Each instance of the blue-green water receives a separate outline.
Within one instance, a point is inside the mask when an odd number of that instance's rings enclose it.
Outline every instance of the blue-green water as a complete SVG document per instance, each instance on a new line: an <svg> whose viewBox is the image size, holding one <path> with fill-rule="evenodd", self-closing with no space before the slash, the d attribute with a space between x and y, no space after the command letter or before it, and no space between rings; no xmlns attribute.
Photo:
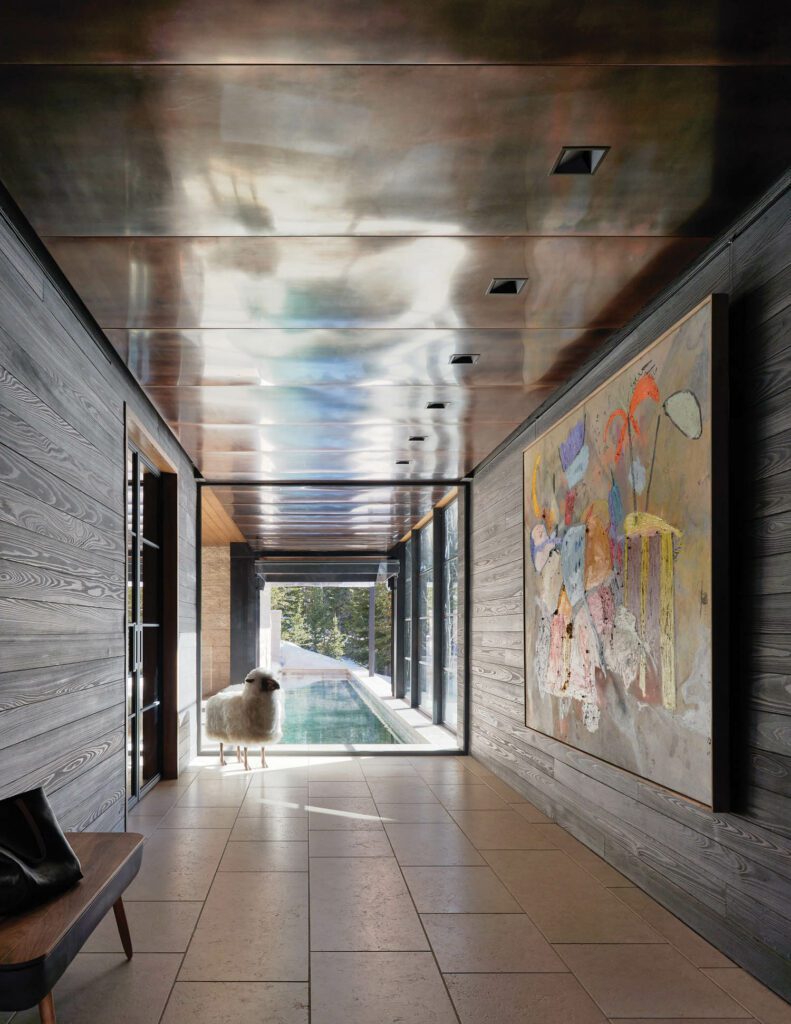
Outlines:
<svg viewBox="0 0 791 1024"><path fill-rule="evenodd" d="M398 738L374 715L347 680L323 680L293 689L284 688L285 710L285 727L281 744L352 744L399 743Z"/></svg>

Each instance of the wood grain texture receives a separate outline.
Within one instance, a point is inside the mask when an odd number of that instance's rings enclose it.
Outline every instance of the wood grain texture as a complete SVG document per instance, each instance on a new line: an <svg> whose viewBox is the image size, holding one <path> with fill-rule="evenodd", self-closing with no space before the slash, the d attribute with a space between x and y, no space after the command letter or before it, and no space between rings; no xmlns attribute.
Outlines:
<svg viewBox="0 0 791 1024"><path fill-rule="evenodd" d="M619 333L617 342L590 372L524 429L522 435L474 476L471 655L472 712L471 749L486 765L722 950L786 998L791 998L791 677L791 461L791 388L787 326L791 301L789 196L787 192L676 289L669 290L635 326ZM738 644L733 772L738 796L730 813L716 813L524 727L522 717L524 654L521 628L522 594L517 581L522 571L522 450L550 425L713 290L729 293L732 366L732 427L741 444L733 454L733 593Z"/></svg>
<svg viewBox="0 0 791 1024"><path fill-rule="evenodd" d="M168 665L175 703L185 710L173 731L187 759L194 748L195 715L188 712L195 699L195 484L192 466L178 443L94 326L79 317L67 304L65 284L45 271L34 250L14 228L11 212L0 211L0 644L0 797L43 784L62 826L75 830L110 831L123 829L125 818L125 552L124 418L126 405L178 472L178 519L170 536L178 551L174 571L179 599L172 609L178 632L177 653Z"/></svg>

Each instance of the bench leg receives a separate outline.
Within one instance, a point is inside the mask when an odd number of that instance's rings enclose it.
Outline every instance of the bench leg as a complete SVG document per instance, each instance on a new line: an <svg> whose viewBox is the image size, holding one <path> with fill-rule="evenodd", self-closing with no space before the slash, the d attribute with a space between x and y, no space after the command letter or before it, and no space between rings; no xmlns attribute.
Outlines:
<svg viewBox="0 0 791 1024"><path fill-rule="evenodd" d="M126 955L127 959L131 959L133 955L133 949L124 906L120 896L113 906L116 921L123 948ZM54 1023L54 1014L52 1019Z"/></svg>
<svg viewBox="0 0 791 1024"><path fill-rule="evenodd" d="M39 1002L39 1011L41 1024L56 1024L56 1019L53 995L51 991L44 999Z"/></svg>

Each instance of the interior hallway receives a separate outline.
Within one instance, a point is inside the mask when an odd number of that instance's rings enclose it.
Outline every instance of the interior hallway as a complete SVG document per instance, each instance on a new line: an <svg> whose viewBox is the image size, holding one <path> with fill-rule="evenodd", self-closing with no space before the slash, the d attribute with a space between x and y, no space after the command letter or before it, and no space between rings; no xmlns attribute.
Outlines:
<svg viewBox="0 0 791 1024"><path fill-rule="evenodd" d="M674 1019L720 1021L756 1019L768 1024L791 1021L791 1009L476 761L465 757L303 758L272 755L269 769L245 772L234 762L223 769L207 757L175 781L160 783L129 816L128 829L148 835L141 873L124 896L136 955L125 962L112 916L101 925L54 990L60 1024L187 1024L265 1021L269 1024L506 1024L587 1024ZM36 1009L3 1018L19 1024L38 1021Z"/></svg>

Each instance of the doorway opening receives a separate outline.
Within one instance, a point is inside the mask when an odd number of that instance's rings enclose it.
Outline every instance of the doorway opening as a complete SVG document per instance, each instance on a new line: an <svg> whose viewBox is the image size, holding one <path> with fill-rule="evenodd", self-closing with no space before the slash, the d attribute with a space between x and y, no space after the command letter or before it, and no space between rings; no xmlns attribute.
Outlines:
<svg viewBox="0 0 791 1024"><path fill-rule="evenodd" d="M464 587L466 490L446 489L440 495L420 496L421 485L410 485L411 526L382 550L315 550L316 538L323 538L319 508L309 536L300 547L275 551L260 543L256 530L267 527L266 502L272 501L271 517L295 515L292 509L278 505L266 491L286 491L286 485L221 485L201 484L199 542L201 597L199 658L200 753L211 754L220 748L205 734L205 702L218 692L242 692L245 677L255 666L273 674L280 683L285 711L283 738L273 752L410 752L459 751L465 744L465 657L466 605ZM322 485L300 485L295 499L309 512L326 500ZM357 525L374 503L368 493L365 507L356 506Z"/></svg>

